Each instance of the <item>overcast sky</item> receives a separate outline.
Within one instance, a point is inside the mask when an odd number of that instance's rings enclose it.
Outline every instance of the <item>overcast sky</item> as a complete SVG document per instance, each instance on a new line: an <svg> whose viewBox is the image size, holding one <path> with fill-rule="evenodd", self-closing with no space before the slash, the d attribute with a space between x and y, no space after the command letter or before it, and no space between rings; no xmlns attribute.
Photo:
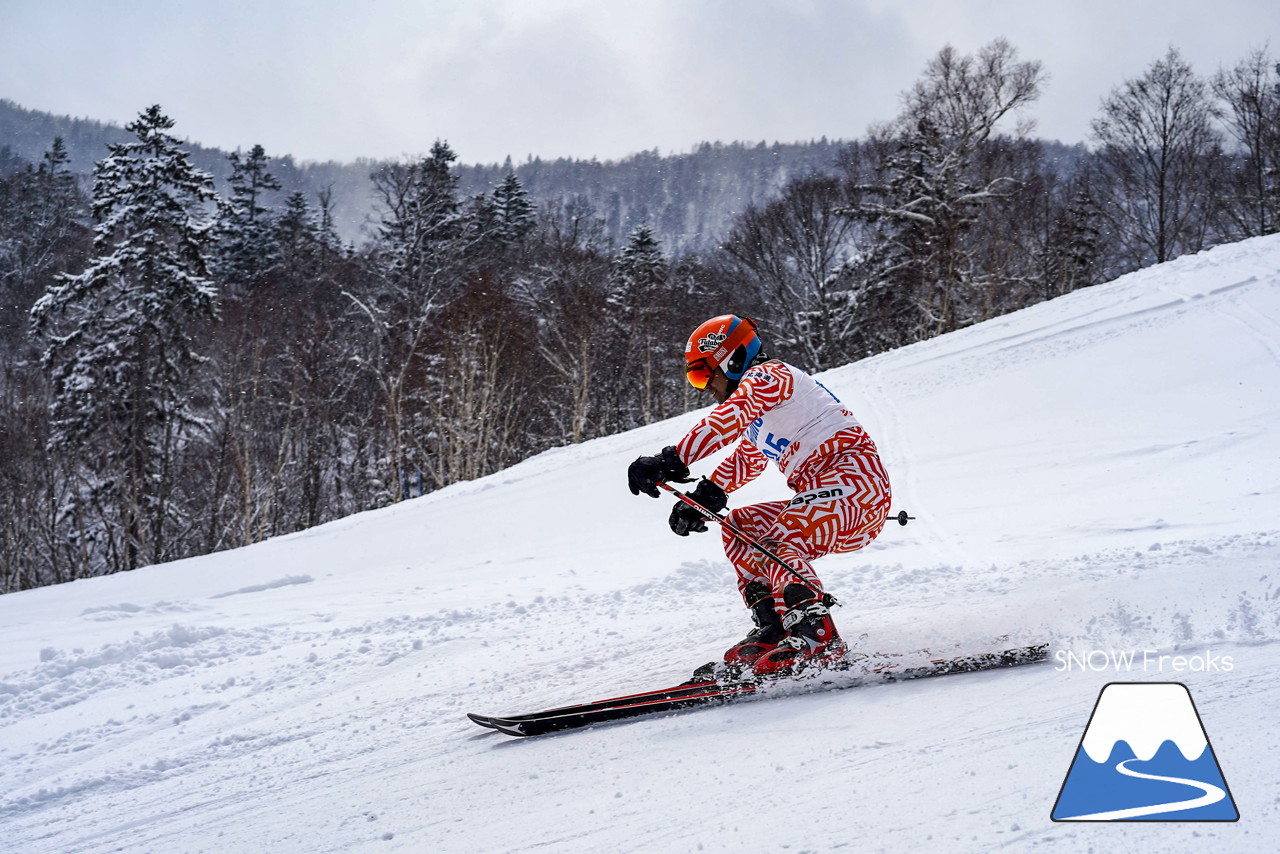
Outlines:
<svg viewBox="0 0 1280 854"><path fill-rule="evenodd" d="M1280 0L635 0L0 0L0 96L32 109L125 123L150 104L161 103L182 138L230 150L262 143L270 155L322 161L424 154L436 137L448 140L463 162L521 161L527 156L615 159L643 150L684 153L702 141L852 139L897 114L900 96L945 43L969 54L999 35L1008 38L1023 59L1039 59L1051 77L1032 111L1038 136L1084 142L1101 99L1124 79L1139 75L1172 45L1206 76L1269 43L1273 57L1280 54Z"/></svg>

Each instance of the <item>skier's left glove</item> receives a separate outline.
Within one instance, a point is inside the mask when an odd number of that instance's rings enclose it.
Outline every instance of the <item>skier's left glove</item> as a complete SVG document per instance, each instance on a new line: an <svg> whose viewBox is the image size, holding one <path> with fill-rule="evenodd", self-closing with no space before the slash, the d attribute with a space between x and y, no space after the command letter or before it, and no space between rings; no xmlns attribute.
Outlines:
<svg viewBox="0 0 1280 854"><path fill-rule="evenodd" d="M680 458L675 446L668 446L658 455L640 457L629 466L628 473L628 485L632 494L637 495L642 492L657 499L659 495L657 484L661 482L687 483L691 481L688 467Z"/></svg>
<svg viewBox="0 0 1280 854"><path fill-rule="evenodd" d="M697 510L683 501L677 500L669 518L669 524L674 533L680 536L686 536L690 533L698 533L707 531L706 518ZM714 513L720 512L727 504L727 497L723 490L710 480L703 478L696 487L688 496L700 505Z"/></svg>

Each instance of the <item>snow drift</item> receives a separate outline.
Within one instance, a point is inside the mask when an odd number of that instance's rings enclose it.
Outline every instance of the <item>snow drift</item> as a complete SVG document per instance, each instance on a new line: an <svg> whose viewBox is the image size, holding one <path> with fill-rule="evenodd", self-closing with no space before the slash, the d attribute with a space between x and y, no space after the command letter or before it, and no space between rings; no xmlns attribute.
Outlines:
<svg viewBox="0 0 1280 854"><path fill-rule="evenodd" d="M1036 667L753 702L524 741L475 728L463 712L516 712L679 681L749 627L714 534L677 539L664 526L669 502L632 497L623 485L626 463L676 440L699 414L541 455L494 476L244 549L0 598L0 821L6 850L33 852L164 851L968 851L1109 848L1166 852L1196 833L1198 847L1271 852L1280 844L1280 755L1270 737L1280 686L1273 645L1280 636L1280 393L1280 235L1219 247L921 344L828 372L821 377L862 420L884 454L899 508L919 517L905 529L892 524L867 551L823 559L817 568L845 605L836 615L844 635L873 650L969 651L1007 642L1051 640L1059 656ZM1192 693L1242 815L1236 824L1055 825L1048 817L1100 688L1109 681L1183 681ZM785 494L773 472L733 497L735 503Z"/></svg>

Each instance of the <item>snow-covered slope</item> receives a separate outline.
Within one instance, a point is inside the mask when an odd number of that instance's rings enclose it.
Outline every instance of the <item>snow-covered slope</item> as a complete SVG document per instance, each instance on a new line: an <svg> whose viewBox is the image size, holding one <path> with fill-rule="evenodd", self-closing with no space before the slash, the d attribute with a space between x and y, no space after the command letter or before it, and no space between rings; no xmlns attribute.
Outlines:
<svg viewBox="0 0 1280 854"><path fill-rule="evenodd" d="M1051 640L1063 659L1038 667L759 701L524 741L475 728L464 711L514 712L678 681L749 628L714 535L676 539L664 525L669 503L630 496L622 481L629 460L673 442L698 414L540 456L491 477L246 549L0 598L0 849L24 852L181 852L812 851L1173 850L1272 851L1280 847L1280 755L1271 736L1280 702L1280 544L1280 236L1217 248L822 376L878 440L895 486L895 506L919 517L905 529L892 524L870 549L817 565L845 606L836 614L843 633L878 651L987 648L1000 641ZM1048 817L1102 684L1130 680L1182 681L1189 686L1242 817L1237 824L1054 825ZM769 473L734 501L784 494L780 477Z"/></svg>

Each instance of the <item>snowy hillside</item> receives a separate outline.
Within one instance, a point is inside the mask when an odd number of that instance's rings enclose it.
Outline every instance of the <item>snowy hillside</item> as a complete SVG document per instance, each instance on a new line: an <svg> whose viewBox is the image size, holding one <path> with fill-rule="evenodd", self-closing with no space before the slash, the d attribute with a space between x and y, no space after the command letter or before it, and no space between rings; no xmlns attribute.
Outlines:
<svg viewBox="0 0 1280 854"><path fill-rule="evenodd" d="M495 476L249 548L0 598L0 849L17 852L996 851L1273 851L1280 847L1280 753L1273 738L1280 687L1280 235L1226 246L823 375L877 439L894 483L895 506L919 517L906 529L892 524L866 552L823 559L817 569L846 606L835 613L843 634L876 651L975 649L1045 638L1073 662L757 701L529 740L512 739L471 725L464 712L514 712L674 683L749 628L715 535L677 539L665 528L669 502L631 497L623 482L628 461L674 442L698 415L547 453ZM1049 815L1102 685L1132 680L1181 681L1189 687L1242 818L1232 824L1052 824ZM784 495L780 477L771 472L733 501Z"/></svg>

